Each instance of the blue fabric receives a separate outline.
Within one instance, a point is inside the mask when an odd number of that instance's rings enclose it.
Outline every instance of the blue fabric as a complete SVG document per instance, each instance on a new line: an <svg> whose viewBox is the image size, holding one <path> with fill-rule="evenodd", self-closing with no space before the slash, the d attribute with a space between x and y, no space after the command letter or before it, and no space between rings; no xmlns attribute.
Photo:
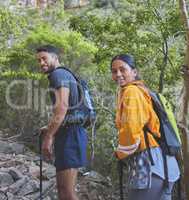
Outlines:
<svg viewBox="0 0 189 200"><path fill-rule="evenodd" d="M87 162L87 158L86 154L87 148L87 134L85 129L79 125L72 125L68 126L61 126L57 132L55 136L54 151L55 149L55 162L56 170L58 171L70 168L77 168L81 167L86 166ZM57 102L55 97L54 90L61 88L59 87L64 87L69 88L70 93L69 96L69 109L70 109L77 105L79 97L78 92L77 82L71 73L61 68L57 68L50 73L48 77L49 81L50 95L53 105Z"/></svg>
<svg viewBox="0 0 189 200"><path fill-rule="evenodd" d="M143 189L150 188L151 186L151 164L149 158L148 152L147 151L143 151L139 153L136 153L127 158L126 157L127 167L127 173L128 188L135 189Z"/></svg>
<svg viewBox="0 0 189 200"><path fill-rule="evenodd" d="M70 168L77 168L82 167L87 165L87 154L86 156L87 146L88 140L86 130L82 127L78 125L72 125L74 126L69 126L66 128L61 127L55 137L54 150L55 148L55 166L57 171L58 171Z"/></svg>
<svg viewBox="0 0 189 200"><path fill-rule="evenodd" d="M161 148L157 147L158 148L151 148L151 152L153 160L155 164L156 165L151 166L152 173L153 173L159 176L164 179L165 179L164 171L164 167L162 153ZM174 182L179 179L180 175L180 172L177 161L176 161L175 157L171 156L167 156L168 175L168 177L169 182Z"/></svg>
<svg viewBox="0 0 189 200"><path fill-rule="evenodd" d="M53 104L55 104L56 101L55 96L53 89L59 89L60 87L64 87L69 88L70 92L69 99L69 109L73 108L79 102L79 98L77 82L71 73L66 70L61 68L57 68L50 73L48 77L49 81L50 94L51 99Z"/></svg>
<svg viewBox="0 0 189 200"><path fill-rule="evenodd" d="M150 189L151 187L151 179L153 175L156 175L163 180L164 178L165 180L164 171L164 165L162 153L160 146L155 148L150 149L153 161L154 161L154 165L151 165L151 164L147 150L141 152L135 153L126 158L121 161L125 163L125 171L127 179L127 185L129 189ZM169 156L167 156L168 175L168 179L169 183L173 183L178 180L180 176L180 172L177 161L176 161L175 157Z"/></svg>
<svg viewBox="0 0 189 200"><path fill-rule="evenodd" d="M158 176L153 174L152 177L152 183L150 188L148 189L133 189L129 190L128 199L131 200L171 200L172 194L171 196L172 189L174 184L173 183L169 183L168 188L164 188L164 183L163 179Z"/></svg>

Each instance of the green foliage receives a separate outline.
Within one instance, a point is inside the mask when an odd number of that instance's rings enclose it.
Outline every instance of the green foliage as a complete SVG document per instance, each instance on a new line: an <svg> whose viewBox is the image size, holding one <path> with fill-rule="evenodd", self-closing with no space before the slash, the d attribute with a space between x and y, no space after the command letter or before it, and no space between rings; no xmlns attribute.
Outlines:
<svg viewBox="0 0 189 200"><path fill-rule="evenodd" d="M26 21L23 17L11 12L10 10L4 7L0 7L0 31L1 29L0 40L1 45L0 48L0 63L5 61L9 49L14 41L15 41L23 34L23 30L26 26Z"/></svg>
<svg viewBox="0 0 189 200"><path fill-rule="evenodd" d="M88 81L94 97L98 115L97 124L97 135L95 149L96 154L95 163L95 167L106 175L110 174L114 176L116 172L114 162L113 150L117 145L117 131L114 127L116 87L111 80L110 65L111 58L116 54L125 53L133 54L136 59L137 66L145 82L153 89L159 90L162 81L164 90L169 97L173 91L168 88L173 88L181 80L179 71L183 58L183 51L185 47L184 38L184 31L180 21L178 6L175 1L167 0L163 1L157 0L119 0L115 1L109 0L94 1L88 9L68 12L64 11L62 2L43 11L32 9L15 10L12 12L8 9L0 8L0 26L1 30L0 41L2 45L0 49L0 53L1 79L6 80L8 84L15 79L24 80L38 80L41 88L47 88L47 83L43 75L39 74L38 65L35 56L35 48L44 44L53 44L62 50L62 59L64 64L70 67ZM10 108L6 103L5 99L1 98L0 102L5 118L2 122L4 127L8 126L15 127L20 130L30 133L37 127L47 121L47 116L39 117L41 113L36 111L33 107L28 110L16 111ZM28 92L19 87L12 94L18 103L23 95L23 101ZM1 97L5 96L5 85L0 85Z"/></svg>
<svg viewBox="0 0 189 200"><path fill-rule="evenodd" d="M107 71L112 56L121 53L130 53L134 55L137 61L137 64L141 71L144 77L150 77L148 73L152 72L147 69L152 68L156 71L156 77L160 77L162 70L166 70L166 74L171 71L178 72L180 64L179 65L180 59L176 60L175 58L180 58L179 54L174 58L174 63L168 61L165 67L163 61L165 56L164 47L165 43L168 43L168 52L167 52L169 60L172 56L172 48L178 47L177 38L182 38L179 33L182 32L182 27L180 24L179 11L177 6L171 1L162 2L158 1L136 1L123 1L120 7L116 11L104 14L103 16L96 15L90 11L89 11L84 14L74 16L70 19L72 28L82 33L86 37L95 42L99 49L99 50L96 56L96 60L98 64L99 70ZM145 79L150 85L153 88L158 88L159 82L158 78L153 81ZM164 75L163 78L166 83L175 83L176 79L171 78L170 76ZM178 73L173 74L179 77ZM172 79L168 80L167 80L168 76ZM174 71L170 69L174 67Z"/></svg>
<svg viewBox="0 0 189 200"><path fill-rule="evenodd" d="M105 7L103 6L108 6L109 0L97 0L94 2L94 6L98 8Z"/></svg>
<svg viewBox="0 0 189 200"><path fill-rule="evenodd" d="M5 42L5 40L9 39L10 36L14 37L19 35L22 34L22 30L26 25L26 20L22 17L15 14L11 12L6 8L2 7L0 7L0 24L1 34L0 41L3 42L1 41Z"/></svg>
<svg viewBox="0 0 189 200"><path fill-rule="evenodd" d="M167 88L173 87L177 84L181 77L179 72L183 57L182 53L184 48L183 27L181 26L178 5L173 1L161 1L157 0L153 1L149 0L145 1L136 0L132 1L121 0L116 2L117 6L115 10L108 10L106 7L106 12L102 9L89 10L70 16L70 27L74 30L80 32L82 35L95 43L99 50L96 54L96 62L98 67L98 71L95 85L102 99L99 106L99 101L96 101L99 107L98 112L99 119L97 121L98 133L96 150L97 152L97 163L102 172L102 168L109 169L108 164L112 163L112 152L114 147L116 147L116 140L117 134L112 121L114 117L109 111L114 112L114 104L115 100L111 99L116 91L111 79L110 68L110 63L112 56L122 53L128 53L133 54L136 59L137 66L141 73L142 77L150 88L157 90L161 88L161 81L163 84L163 91L167 91ZM111 168L110 170L106 170L107 174L112 174ZM99 163L105 163L101 168ZM106 97L111 98L106 102ZM98 7L102 7L102 5L96 5ZM106 162L104 162L103 158L106 158Z"/></svg>
<svg viewBox="0 0 189 200"><path fill-rule="evenodd" d="M44 24L42 23L41 25L36 27L31 31L27 35L21 42L16 44L11 48L10 48L7 57L6 55L6 59L3 63L4 69L10 69L14 71L14 75L18 72L24 74L28 77L37 77L31 74L38 71L36 58L36 54L35 49L41 45L50 44L54 45L63 51L63 62L68 66L72 66L74 70L90 65L91 61L94 57L95 52L96 53L97 49L93 43L88 41L79 33L72 31L60 31L58 32L51 27L51 25Z"/></svg>
<svg viewBox="0 0 189 200"><path fill-rule="evenodd" d="M0 60L1 71L0 78L5 81L0 83L1 97L0 102L3 107L2 111L5 115L1 122L1 126L11 128L14 134L22 133L22 137L25 140L31 140L32 133L41 126L47 123L49 115L49 110L46 109L46 104L49 105L49 99L45 101L42 95L46 94L46 89L48 85L47 81L44 75L39 74L39 68L36 59L36 54L35 49L41 45L48 44L52 44L63 50L62 54L63 59L63 63L70 67L74 70L81 74L85 71L94 70L96 66L93 63L94 55L98 50L94 43L85 38L78 32L69 30L68 25L64 26L65 23L66 25L64 12L60 12L59 8L54 17L51 16L54 10L54 7L53 10L50 9L43 13L39 13L35 10L30 10L26 13L24 9L22 14L27 22L25 29L20 32L23 34L16 34L17 30L12 29L13 33L14 33L13 42L10 47L5 45L3 57ZM10 105L5 97L9 87L13 82L15 87L11 87L10 94L9 94L13 103L17 105L25 105L26 107L22 109L15 108ZM23 81L25 88L21 85L19 85L19 81ZM22 28L18 25L18 31ZM35 81L32 80L36 80L37 86L35 86ZM26 104L31 101L33 104ZM46 103L44 106L42 101ZM61 30L63 26L65 29ZM7 33L4 34L8 37ZM9 19L13 20L15 19L11 18ZM18 82L14 81L18 80Z"/></svg>

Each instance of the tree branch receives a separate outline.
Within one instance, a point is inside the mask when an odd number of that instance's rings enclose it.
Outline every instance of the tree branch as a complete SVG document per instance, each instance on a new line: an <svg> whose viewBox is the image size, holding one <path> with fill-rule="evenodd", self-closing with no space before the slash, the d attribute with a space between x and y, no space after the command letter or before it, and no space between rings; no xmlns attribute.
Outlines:
<svg viewBox="0 0 189 200"><path fill-rule="evenodd" d="M181 72L185 72L183 74L184 82L184 86L182 98L183 100L181 107L182 119L181 118L182 123L186 125L187 123L188 104L189 98L189 76L187 72L189 71L189 24L188 15L186 7L186 3L185 0L179 0L180 5L181 15L183 22L185 26L187 39L187 45L185 57L184 66L185 66L184 68L185 70Z"/></svg>
<svg viewBox="0 0 189 200"><path fill-rule="evenodd" d="M187 44L186 49L184 64L182 69L184 82L183 85L182 94L181 98L182 100L179 113L180 114L179 119L180 124L182 124L182 126L180 130L182 134L183 152L183 161L184 167L183 184L185 191L184 191L186 195L185 199L189 199L189 191L188 187L189 177L189 163L187 159L189 156L189 135L187 134L188 130L187 128L188 126L187 121L189 102L189 73L188 75L189 67L189 24L188 15L187 11L186 4L185 0L179 0L179 4L181 13L181 15L186 31L186 40Z"/></svg>
<svg viewBox="0 0 189 200"><path fill-rule="evenodd" d="M189 24L188 17L187 8L185 0L179 0L180 6L181 14L185 27L187 30L186 31L188 39L187 37L187 41L188 40L189 36Z"/></svg>

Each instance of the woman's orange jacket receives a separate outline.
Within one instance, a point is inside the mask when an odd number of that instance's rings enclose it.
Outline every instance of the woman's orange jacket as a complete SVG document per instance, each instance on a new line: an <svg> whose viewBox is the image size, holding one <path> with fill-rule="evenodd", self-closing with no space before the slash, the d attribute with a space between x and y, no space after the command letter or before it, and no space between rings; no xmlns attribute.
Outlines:
<svg viewBox="0 0 189 200"><path fill-rule="evenodd" d="M117 106L116 119L116 125L118 129L118 147L116 151L116 154L119 159L122 159L135 152L145 150L147 145L145 144L143 128L146 123L149 129L154 133L155 133L157 137L160 137L160 133L159 131L160 125L159 120L154 110L153 110L151 98L149 94L142 81L136 81L131 83L130 83L125 86L121 88L118 94ZM150 147L155 147L159 146L151 134L149 133L148 135Z"/></svg>

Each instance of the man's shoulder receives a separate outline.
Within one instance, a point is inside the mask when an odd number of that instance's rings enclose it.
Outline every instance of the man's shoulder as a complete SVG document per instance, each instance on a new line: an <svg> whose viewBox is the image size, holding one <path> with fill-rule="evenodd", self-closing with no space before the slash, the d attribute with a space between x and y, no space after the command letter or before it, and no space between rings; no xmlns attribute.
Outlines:
<svg viewBox="0 0 189 200"><path fill-rule="evenodd" d="M62 67L58 67L58 68L52 71L49 76L51 80L52 78L52 80L55 79L60 79L73 80L71 81L75 80L74 76L69 71Z"/></svg>
<svg viewBox="0 0 189 200"><path fill-rule="evenodd" d="M73 89L74 85L77 85L76 79L74 77L70 72L63 68L58 67L58 68L54 70L51 72L50 73L48 77L50 83L50 87L53 88L57 89L61 87L66 87L70 89Z"/></svg>
<svg viewBox="0 0 189 200"><path fill-rule="evenodd" d="M55 69L49 74L52 76L65 75L71 75L71 73L67 70L65 70L67 69L63 67L59 67Z"/></svg>

